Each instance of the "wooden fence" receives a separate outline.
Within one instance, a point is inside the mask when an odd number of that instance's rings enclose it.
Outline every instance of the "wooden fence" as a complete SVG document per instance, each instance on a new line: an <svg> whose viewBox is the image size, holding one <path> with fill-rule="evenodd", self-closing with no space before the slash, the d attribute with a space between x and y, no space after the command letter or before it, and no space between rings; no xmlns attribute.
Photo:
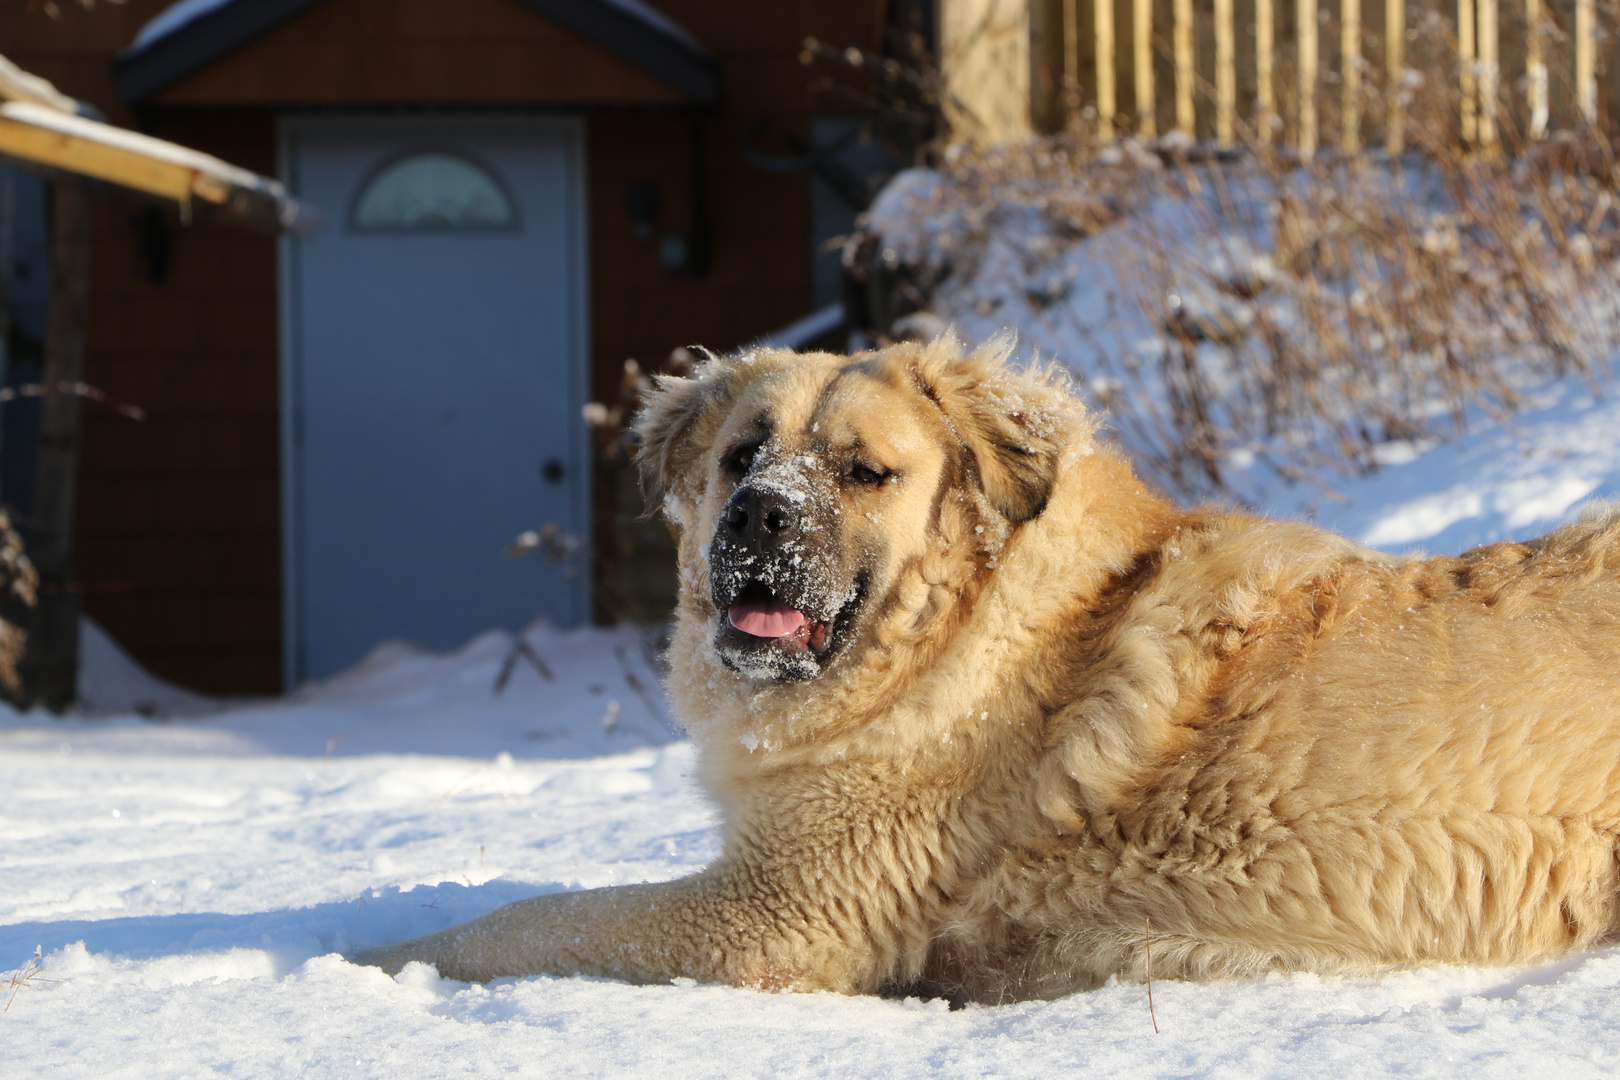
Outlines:
<svg viewBox="0 0 1620 1080"><path fill-rule="evenodd" d="M1033 12L1036 122L1052 128L1076 105L1093 109L1102 138L1123 130L1149 137L1170 129L1228 144L1245 137L1287 143L1306 156L1330 139L1347 152L1374 141L1393 151L1403 148L1416 105L1443 106L1462 142L1490 152L1510 141L1543 139L1554 130L1609 124L1620 105L1620 47L1612 8L1600 10L1597 0L1364 0L1307 0L1045 0L1043 19L1039 0Z"/></svg>

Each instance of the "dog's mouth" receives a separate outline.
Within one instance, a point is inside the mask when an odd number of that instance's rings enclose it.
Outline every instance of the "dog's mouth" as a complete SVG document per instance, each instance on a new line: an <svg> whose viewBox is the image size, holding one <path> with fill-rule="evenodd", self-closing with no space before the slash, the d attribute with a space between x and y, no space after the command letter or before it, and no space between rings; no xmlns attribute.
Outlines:
<svg viewBox="0 0 1620 1080"><path fill-rule="evenodd" d="M727 619L730 626L750 637L773 641L789 651L822 650L826 647L829 626L828 622L812 619L773 592L768 586L758 581L749 583L727 610Z"/></svg>
<svg viewBox="0 0 1620 1080"><path fill-rule="evenodd" d="M800 681L818 676L848 643L865 595L865 574L861 574L836 604L823 605L832 608L831 613L818 618L814 607L758 579L747 580L731 599L717 604L725 614L714 643L724 665L749 676L777 681Z"/></svg>

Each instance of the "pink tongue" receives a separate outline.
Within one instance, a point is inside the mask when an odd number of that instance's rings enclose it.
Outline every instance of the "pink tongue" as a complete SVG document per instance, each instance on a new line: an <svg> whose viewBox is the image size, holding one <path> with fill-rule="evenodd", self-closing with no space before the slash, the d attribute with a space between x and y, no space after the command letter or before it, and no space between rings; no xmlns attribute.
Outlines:
<svg viewBox="0 0 1620 1080"><path fill-rule="evenodd" d="M776 638L791 635L806 624L806 617L799 611L778 600L773 599L768 601L757 600L736 603L729 609L728 618L731 625L744 633L763 638Z"/></svg>

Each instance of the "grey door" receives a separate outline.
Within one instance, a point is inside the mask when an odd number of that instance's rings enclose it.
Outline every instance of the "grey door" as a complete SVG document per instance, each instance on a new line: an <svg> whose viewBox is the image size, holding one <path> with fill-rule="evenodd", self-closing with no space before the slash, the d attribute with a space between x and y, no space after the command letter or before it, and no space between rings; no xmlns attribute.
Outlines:
<svg viewBox="0 0 1620 1080"><path fill-rule="evenodd" d="M285 117L282 127L282 170L293 191L320 211L326 225L311 236L284 240L282 282L287 673L289 685L342 670L386 639L446 650L491 627L517 629L543 614L562 626L580 622L588 612L588 461L582 417L587 371L580 132L576 122L551 117ZM502 552L521 532L550 525L578 544L575 556L549 564L537 553L510 560Z"/></svg>

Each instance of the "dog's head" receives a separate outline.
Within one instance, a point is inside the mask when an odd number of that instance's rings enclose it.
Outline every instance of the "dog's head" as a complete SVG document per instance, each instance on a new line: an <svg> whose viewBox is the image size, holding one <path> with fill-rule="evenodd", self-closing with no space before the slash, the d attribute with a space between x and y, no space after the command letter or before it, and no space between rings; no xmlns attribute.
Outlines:
<svg viewBox="0 0 1620 1080"><path fill-rule="evenodd" d="M650 505L660 505L681 538L682 620L704 620L714 652L727 669L753 679L786 684L820 678L866 646L965 595L971 581L991 572L1010 529L1040 514L1054 481L1062 446L1083 424L1078 402L1050 377L1010 368L1004 340L968 354L949 336L928 345L906 344L852 357L767 350L711 361L691 379L662 378L638 419L641 470Z"/></svg>

